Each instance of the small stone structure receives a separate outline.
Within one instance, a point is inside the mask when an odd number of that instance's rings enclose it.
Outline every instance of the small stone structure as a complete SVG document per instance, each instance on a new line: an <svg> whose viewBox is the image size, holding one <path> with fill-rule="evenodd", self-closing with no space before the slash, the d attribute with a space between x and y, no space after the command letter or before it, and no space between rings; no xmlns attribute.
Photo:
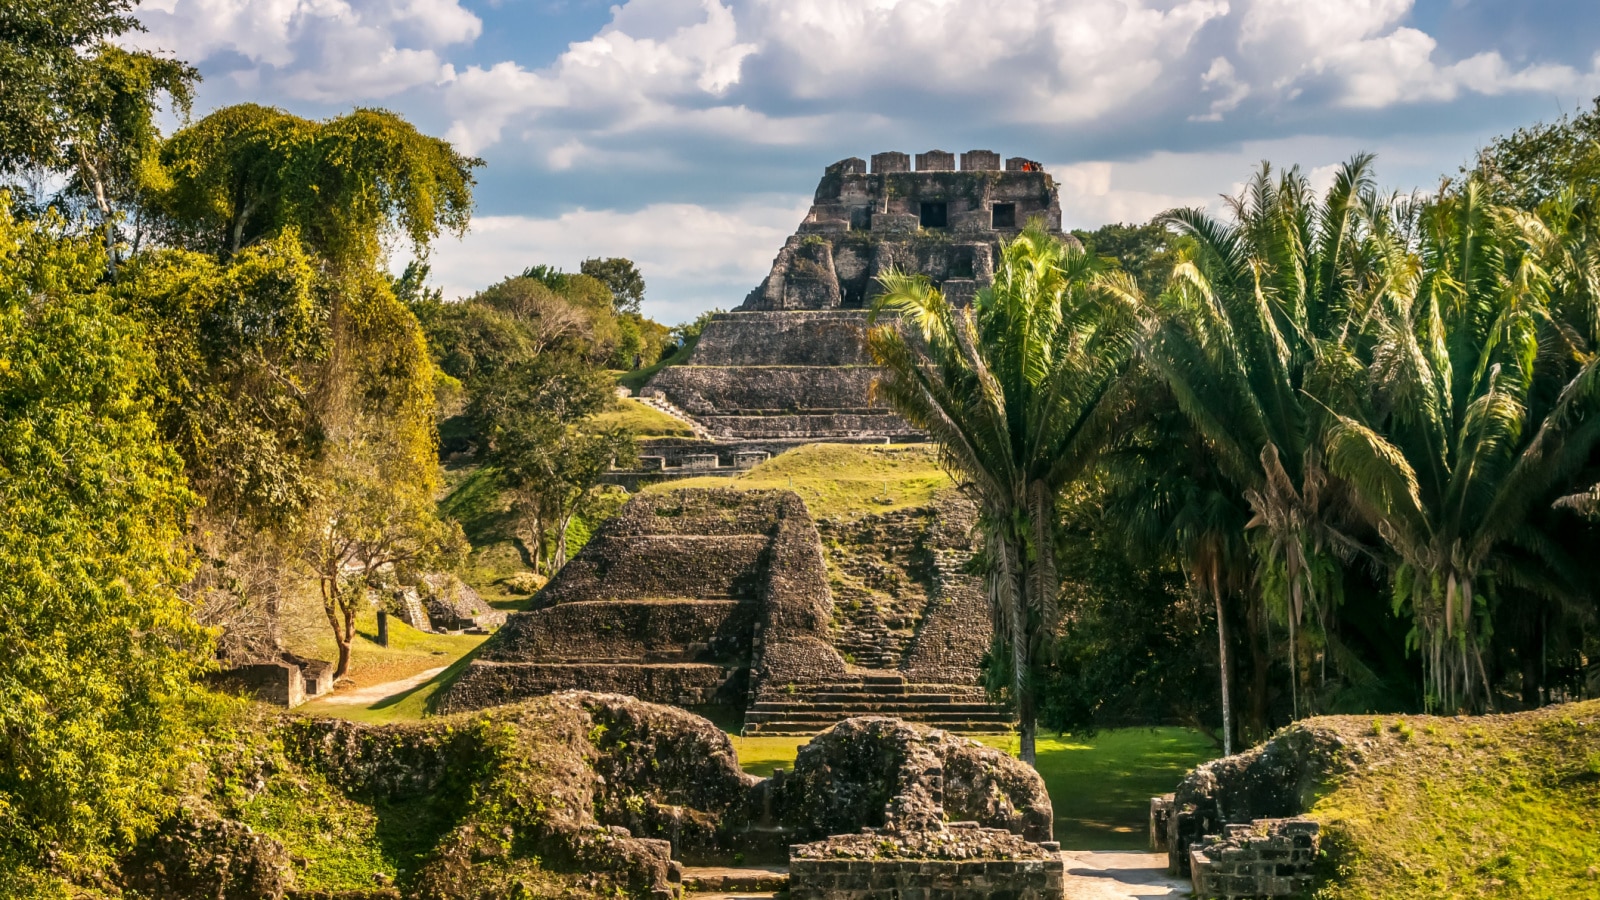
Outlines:
<svg viewBox="0 0 1600 900"><path fill-rule="evenodd" d="M469 631L481 633L504 624L507 613L491 608L474 589L455 575L448 573L432 573L419 579L415 590L433 628L440 631Z"/></svg>
<svg viewBox="0 0 1600 900"><path fill-rule="evenodd" d="M1304 817L1325 779L1353 764L1346 743L1337 730L1296 726L1285 729L1258 747L1199 766L1186 776L1174 793L1150 799L1151 848L1166 851L1171 875L1191 877L1198 898L1242 899L1310 896L1319 849L1319 825Z"/></svg>
<svg viewBox="0 0 1600 900"><path fill-rule="evenodd" d="M1311 870L1318 851L1319 825L1310 819L1260 819L1252 823L1226 826L1222 835L1209 836L1189 850L1191 876L1198 900L1255 900L1259 898L1308 896L1312 886Z"/></svg>
<svg viewBox="0 0 1600 900"><path fill-rule="evenodd" d="M246 662L229 667L214 675L211 681L219 688L252 697L260 701L287 708L296 708L311 698L324 695L333 689L333 665L329 662L282 653L278 658Z"/></svg>
<svg viewBox="0 0 1600 900"><path fill-rule="evenodd" d="M954 728L1004 728L1011 717L988 701L978 684L978 664L990 641L988 604L978 579L961 571L971 552L965 530L973 511L959 502L859 520L825 548L817 527L801 499L791 492L696 489L637 495L535 597L533 610L512 615L440 701L443 711L474 709L568 689L609 691L686 707L719 706L743 713L746 733L814 733L854 715L889 715ZM850 595L836 603L832 583Z"/></svg>
<svg viewBox="0 0 1600 900"><path fill-rule="evenodd" d="M1052 233L1060 234L1061 214L1056 183L1035 161L1012 157L1001 171L999 154L985 149L961 152L958 172L955 153L934 150L917 154L915 172L907 153L874 153L869 173L866 161L852 157L827 166L804 221L780 250L768 275L737 310L712 317L687 363L662 369L644 389L643 395L683 411L698 427L719 439L803 442L821 440L917 440L922 436L892 413L870 388L878 373L865 346L869 307L880 290L878 277L892 270L923 274L957 303L969 303L978 289L990 283L1001 241L1037 219Z"/></svg>
<svg viewBox="0 0 1600 900"><path fill-rule="evenodd" d="M885 718L853 718L840 723L800 749L792 777L776 774L771 781L775 808L797 837L833 835L790 848L790 896L796 900L869 900L912 897L946 900L1004 897L1057 900L1062 895L1064 868L1052 835L1053 811L1041 778L1030 767L972 741ZM862 822L867 826L852 834L842 832Z"/></svg>
<svg viewBox="0 0 1600 900"><path fill-rule="evenodd" d="M955 823L942 830L907 834L878 832L840 836L791 848L789 892L790 900L911 900L985 900L1002 897L1014 900L1060 900L1063 894L1064 864L1054 845L1038 845L1002 830L980 828L974 823Z"/></svg>

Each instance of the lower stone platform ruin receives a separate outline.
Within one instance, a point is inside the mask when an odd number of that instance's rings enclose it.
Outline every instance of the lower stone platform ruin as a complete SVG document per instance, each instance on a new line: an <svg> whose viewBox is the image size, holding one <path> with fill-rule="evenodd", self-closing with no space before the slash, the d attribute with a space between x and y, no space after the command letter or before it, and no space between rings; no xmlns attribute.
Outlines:
<svg viewBox="0 0 1600 900"><path fill-rule="evenodd" d="M608 691L687 708L719 707L741 716L747 734L812 734L854 715L886 715L957 730L1004 730L1012 721L978 687L978 666L991 638L987 602L978 579L965 573L972 509L954 497L934 506L859 517L846 522L815 522L801 499L791 492L687 489L636 495L534 599L535 609L513 615L439 701L442 713L480 708L569 689Z"/></svg>

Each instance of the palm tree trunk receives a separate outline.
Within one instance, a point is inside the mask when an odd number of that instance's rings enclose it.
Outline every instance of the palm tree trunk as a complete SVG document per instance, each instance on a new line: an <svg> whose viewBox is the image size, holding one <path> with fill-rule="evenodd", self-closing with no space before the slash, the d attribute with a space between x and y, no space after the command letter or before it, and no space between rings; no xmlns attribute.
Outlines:
<svg viewBox="0 0 1600 900"><path fill-rule="evenodd" d="M1228 657L1223 600L1215 564L1210 569L1211 590L1216 608L1222 714L1223 722L1223 750L1225 756L1232 756L1232 719L1230 689L1230 670Z"/></svg>
<svg viewBox="0 0 1600 900"><path fill-rule="evenodd" d="M1013 680L1019 719L1020 759L1031 767L1036 768L1036 715L1030 680L1028 676L1028 638L1026 624L1026 606L1013 611Z"/></svg>

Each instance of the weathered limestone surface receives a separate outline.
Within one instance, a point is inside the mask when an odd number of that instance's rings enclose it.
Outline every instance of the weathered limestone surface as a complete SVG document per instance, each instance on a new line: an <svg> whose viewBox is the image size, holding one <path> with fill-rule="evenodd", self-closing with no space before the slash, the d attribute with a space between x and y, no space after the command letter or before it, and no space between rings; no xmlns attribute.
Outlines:
<svg viewBox="0 0 1600 900"><path fill-rule="evenodd" d="M440 702L447 711L475 708L568 688L602 689L685 706L722 703L742 710L749 679L812 677L844 672L844 661L826 640L831 608L817 534L803 503L794 493L698 489L636 496L536 597L536 609L512 616Z"/></svg>
<svg viewBox="0 0 1600 900"><path fill-rule="evenodd" d="M811 742L792 775L760 779L742 772L727 736L711 722L687 712L622 696L574 691L490 711L383 727L339 719L268 716L244 730L213 763L218 771L107 874L116 888L163 900L398 900L399 896L451 900L491 897L621 896L671 900L688 884L683 867L783 861L798 840L792 864L794 891L865 891L840 896L968 896L1061 896L1061 864L1054 844L1030 837L1052 820L1039 775L1000 751L935 730L882 720L849 721ZM300 883L306 865L280 829L247 824L254 797L303 796L306 816L349 816L353 806L387 818L410 808L445 814L408 832L428 841L412 872L395 885L393 871L353 872L359 886L325 894ZM821 817L800 793L826 788L834 802ZM329 797L304 785L324 781L337 790L340 812L317 806ZM897 830L872 831L874 824L895 823Z"/></svg>
<svg viewBox="0 0 1600 900"><path fill-rule="evenodd" d="M681 409L712 434L725 438L768 440L913 440L920 436L872 396L871 385L877 374L864 344L870 305L881 289L879 278L892 270L925 275L956 303L969 303L977 290L991 282L1001 241L1036 219L1059 234L1061 213L1055 181L1036 163L1013 157L1001 172L999 153L977 149L957 155L937 150L917 154L915 172L906 153L874 154L870 173L866 161L852 157L827 167L806 218L778 252L770 272L735 312L712 317L686 364L662 369L645 388L645 395L659 397Z"/></svg>
<svg viewBox="0 0 1600 900"><path fill-rule="evenodd" d="M899 833L938 830L944 821L970 821L1039 842L1052 840L1053 814L1050 798L1038 773L1020 761L963 737L890 718L849 718L817 736L798 752L793 773L773 781L773 808L780 819L791 824L796 837L809 840L846 832L865 825Z"/></svg>
<svg viewBox="0 0 1600 900"><path fill-rule="evenodd" d="M1010 718L978 688L978 664L990 641L988 604L978 579L961 571L970 554L971 505L952 496L933 506L859 518L847 524L826 522L828 548L800 497L790 492L695 489L637 495L534 599L534 609L511 616L439 701L442 711L476 709L568 689L600 690L683 706L721 705L743 714L748 733L814 733L853 715L892 715L953 728L1005 728Z"/></svg>
<svg viewBox="0 0 1600 900"><path fill-rule="evenodd" d="M771 779L775 806L798 838L832 836L790 848L790 897L859 900L912 897L957 900L999 897L1057 900L1063 893L1064 866L1051 836L1053 811L1040 775L1022 762L966 739L888 719L856 718L840 723L801 749L792 776ZM850 826L862 821L870 824L854 834Z"/></svg>
<svg viewBox="0 0 1600 900"><path fill-rule="evenodd" d="M1338 759L1342 744L1338 734L1297 727L1284 730L1261 746L1199 766L1184 779L1173 796L1167 816L1169 869L1173 874L1189 874L1189 850L1206 836L1223 834L1228 826L1249 824L1257 820L1295 817L1307 812L1321 779L1348 764Z"/></svg>
<svg viewBox="0 0 1600 900"><path fill-rule="evenodd" d="M1312 887L1312 872L1319 846L1319 825L1314 820L1297 819L1261 819L1249 824L1227 825L1222 835L1208 836L1189 850L1190 866L1196 897L1200 900L1255 900L1259 898L1308 896Z"/></svg>

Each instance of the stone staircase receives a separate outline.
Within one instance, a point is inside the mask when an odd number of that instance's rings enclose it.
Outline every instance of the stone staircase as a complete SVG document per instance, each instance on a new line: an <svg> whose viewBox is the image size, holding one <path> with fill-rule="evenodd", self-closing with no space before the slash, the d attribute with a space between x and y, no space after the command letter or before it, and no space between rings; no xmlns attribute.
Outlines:
<svg viewBox="0 0 1600 900"><path fill-rule="evenodd" d="M837 648L848 655L846 659L861 667L876 669L891 669L899 666L908 639L898 635L889 629L879 613L872 606L863 606L860 610L847 614L835 642Z"/></svg>
<svg viewBox="0 0 1600 900"><path fill-rule="evenodd" d="M799 685L767 685L744 714L744 735L796 735L817 733L847 718L862 716L890 716L925 725L960 731L1004 731L1013 725L1009 712L989 702L982 689L974 685L911 682L901 673L860 673L839 681Z"/></svg>

